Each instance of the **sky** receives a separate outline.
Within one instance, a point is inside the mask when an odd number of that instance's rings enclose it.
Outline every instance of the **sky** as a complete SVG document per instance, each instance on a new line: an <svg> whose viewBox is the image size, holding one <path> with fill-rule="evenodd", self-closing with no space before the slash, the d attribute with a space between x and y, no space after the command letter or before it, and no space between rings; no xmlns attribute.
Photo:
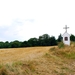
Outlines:
<svg viewBox="0 0 75 75"><path fill-rule="evenodd" d="M75 0L0 0L0 41L12 41L16 40L23 41L28 40L28 39L36 37L37 38L42 35L45 34L49 34L51 36L55 36L56 38L60 35L58 34L62 34L66 31L62 28L66 25L69 27L68 32L70 34L74 34L75 36L75 31L74 33L75 27Z"/></svg>

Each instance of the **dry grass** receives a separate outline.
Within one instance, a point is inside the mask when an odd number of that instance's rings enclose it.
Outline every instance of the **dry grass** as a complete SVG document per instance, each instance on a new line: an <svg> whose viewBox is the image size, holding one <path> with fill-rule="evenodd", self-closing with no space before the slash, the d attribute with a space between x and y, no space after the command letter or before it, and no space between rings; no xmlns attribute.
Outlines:
<svg viewBox="0 0 75 75"><path fill-rule="evenodd" d="M66 47L59 49L61 48L55 47L35 47L25 48L21 48L5 49L1 49L0 52L0 75L74 75L75 73L75 45L71 44L71 46L64 46Z"/></svg>
<svg viewBox="0 0 75 75"><path fill-rule="evenodd" d="M44 52L45 54L46 50L47 52L50 47L32 47L30 48L18 48L4 49L0 49L0 63L7 63L15 61L26 60L31 60L38 57L42 56Z"/></svg>

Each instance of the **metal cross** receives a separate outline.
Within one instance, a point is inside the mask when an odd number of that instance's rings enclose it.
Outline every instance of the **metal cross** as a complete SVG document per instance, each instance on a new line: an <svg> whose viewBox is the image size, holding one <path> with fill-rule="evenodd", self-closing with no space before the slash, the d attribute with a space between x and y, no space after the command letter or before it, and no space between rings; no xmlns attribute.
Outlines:
<svg viewBox="0 0 75 75"><path fill-rule="evenodd" d="M69 27L68 28L66 24L64 28L66 31L67 33L67 30Z"/></svg>

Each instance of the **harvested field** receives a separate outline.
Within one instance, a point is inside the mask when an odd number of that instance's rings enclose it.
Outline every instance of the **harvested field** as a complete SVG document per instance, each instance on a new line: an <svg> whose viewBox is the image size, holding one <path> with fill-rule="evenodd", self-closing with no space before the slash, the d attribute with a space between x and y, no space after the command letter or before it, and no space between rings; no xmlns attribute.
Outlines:
<svg viewBox="0 0 75 75"><path fill-rule="evenodd" d="M73 46L67 46L63 48L60 49L57 47L52 46L54 47L36 47L24 48L20 48L4 49L0 49L0 75L75 75L75 47Z"/></svg>
<svg viewBox="0 0 75 75"><path fill-rule="evenodd" d="M33 60L33 59L38 57L38 58L44 54L44 53L48 52L48 50L52 47L31 47L29 48L16 48L4 49L0 49L0 63L6 63L15 61L26 60Z"/></svg>

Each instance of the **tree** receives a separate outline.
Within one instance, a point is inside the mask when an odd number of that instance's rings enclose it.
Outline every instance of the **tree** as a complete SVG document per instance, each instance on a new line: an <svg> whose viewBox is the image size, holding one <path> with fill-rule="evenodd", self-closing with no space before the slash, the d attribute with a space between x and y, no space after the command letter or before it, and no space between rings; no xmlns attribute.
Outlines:
<svg viewBox="0 0 75 75"><path fill-rule="evenodd" d="M58 45L57 44L57 42L54 36L53 35L50 39L50 46Z"/></svg>
<svg viewBox="0 0 75 75"><path fill-rule="evenodd" d="M41 36L38 37L40 38L31 38L27 41L19 42L21 41L16 40L9 43L8 41L4 42L0 42L0 48L13 48L24 47L28 47L41 46L52 46L57 45L57 42L54 36L50 37L48 34L44 34ZM60 35L58 39L59 41L60 37ZM71 38L72 38L72 37L71 36Z"/></svg>
<svg viewBox="0 0 75 75"><path fill-rule="evenodd" d="M10 48L11 47L9 42L7 40L4 44L4 48Z"/></svg>
<svg viewBox="0 0 75 75"><path fill-rule="evenodd" d="M72 34L71 33L70 39L71 41L75 41L75 36Z"/></svg>
<svg viewBox="0 0 75 75"><path fill-rule="evenodd" d="M28 43L29 42L25 41L21 43L21 47L28 47Z"/></svg>
<svg viewBox="0 0 75 75"><path fill-rule="evenodd" d="M0 48L4 48L4 42L0 42Z"/></svg>
<svg viewBox="0 0 75 75"><path fill-rule="evenodd" d="M28 41L28 45L31 47L32 46L38 46L38 39L36 38L30 38Z"/></svg>
<svg viewBox="0 0 75 75"><path fill-rule="evenodd" d="M11 46L11 48L16 48L21 47L21 42L18 41L18 40L14 40L16 41L10 42Z"/></svg>
<svg viewBox="0 0 75 75"><path fill-rule="evenodd" d="M62 38L61 33L58 37L57 41L60 42L62 41Z"/></svg>
<svg viewBox="0 0 75 75"><path fill-rule="evenodd" d="M54 36L51 37L47 34L43 34L45 35L39 36L39 45L42 46L50 46L57 45L57 42Z"/></svg>
<svg viewBox="0 0 75 75"><path fill-rule="evenodd" d="M47 34L43 34L45 35L39 36L38 42L39 40L39 45L42 46L47 46L49 44L50 36Z"/></svg>

